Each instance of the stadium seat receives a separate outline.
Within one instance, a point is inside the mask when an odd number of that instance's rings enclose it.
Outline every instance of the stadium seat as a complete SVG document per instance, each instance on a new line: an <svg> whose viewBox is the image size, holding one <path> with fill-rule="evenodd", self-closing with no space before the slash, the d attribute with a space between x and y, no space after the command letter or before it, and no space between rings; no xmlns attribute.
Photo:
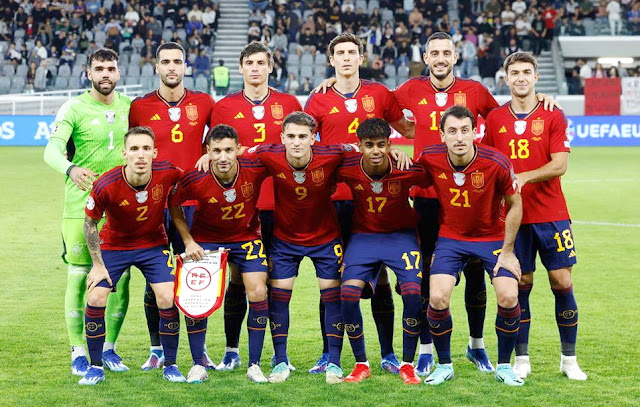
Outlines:
<svg viewBox="0 0 640 407"><path fill-rule="evenodd" d="M14 75L15 75L15 69L13 65L14 64L8 64L4 65L2 69L3 69L3 74L10 77Z"/></svg>
<svg viewBox="0 0 640 407"><path fill-rule="evenodd" d="M16 45L19 39L22 44L22 42L26 33L24 29L20 28L14 31L14 36ZM18 47L16 46L16 48L20 48Z"/></svg>
<svg viewBox="0 0 640 407"><path fill-rule="evenodd" d="M76 63L73 67L71 75L71 77L76 78L78 78L80 75L82 71L82 65Z"/></svg>
<svg viewBox="0 0 640 407"><path fill-rule="evenodd" d="M141 85L142 83L142 89L144 93L147 93L155 89L156 85L154 77L143 77L142 80Z"/></svg>
<svg viewBox="0 0 640 407"><path fill-rule="evenodd" d="M104 43L106 40L106 33L102 31L96 31L94 37L94 41L97 43L105 44Z"/></svg>
<svg viewBox="0 0 640 407"><path fill-rule="evenodd" d="M495 89L495 79L491 77L484 77L486 78L482 78L482 82L487 88L490 92L493 92Z"/></svg>
<svg viewBox="0 0 640 407"><path fill-rule="evenodd" d="M385 8L380 11L381 17L381 21L383 26L387 21L391 23L393 26L394 22L394 18L392 10L388 9Z"/></svg>
<svg viewBox="0 0 640 407"><path fill-rule="evenodd" d="M593 19L586 18L582 20L585 31L585 36L590 36L597 35L597 31Z"/></svg>
<svg viewBox="0 0 640 407"><path fill-rule="evenodd" d="M104 0L103 3L103 7L108 10L110 10L112 5L113 5L114 1L115 0Z"/></svg>
<svg viewBox="0 0 640 407"><path fill-rule="evenodd" d="M287 66L298 66L300 63L298 55L294 52L292 53L290 53L287 59Z"/></svg>
<svg viewBox="0 0 640 407"><path fill-rule="evenodd" d="M288 55L295 54L297 50L298 44L294 42L290 42L288 45Z"/></svg>
<svg viewBox="0 0 640 407"><path fill-rule="evenodd" d="M482 77L478 76L480 75L474 74L469 77L470 80L473 80L478 82L482 82Z"/></svg>
<svg viewBox="0 0 640 407"><path fill-rule="evenodd" d="M130 58L129 65L139 65L140 59L141 61L141 56L135 52L131 54Z"/></svg>
<svg viewBox="0 0 640 407"><path fill-rule="evenodd" d="M67 77L69 77L71 74L71 69L68 64L64 64L60 66L58 70L58 76Z"/></svg>
<svg viewBox="0 0 640 407"><path fill-rule="evenodd" d="M28 72L28 66L24 64L20 65L19 64L17 68L16 69L16 76L25 77L27 77L26 76Z"/></svg>
<svg viewBox="0 0 640 407"><path fill-rule="evenodd" d="M2 76L4 77L0 77L0 94L5 94L9 93L9 90L11 86L11 82L9 78L10 77Z"/></svg>
<svg viewBox="0 0 640 407"><path fill-rule="evenodd" d="M315 58L314 62L316 66L319 65L325 65L327 62L327 58L326 54L322 53L318 53L315 57Z"/></svg>
<svg viewBox="0 0 640 407"><path fill-rule="evenodd" d="M141 76L145 77L152 76L154 75L155 71L154 66L149 63L146 63L142 68L141 72Z"/></svg>
<svg viewBox="0 0 640 407"><path fill-rule="evenodd" d="M375 8L376 8L380 9L380 5L378 0L369 0L368 7L368 13L371 14Z"/></svg>
<svg viewBox="0 0 640 407"><path fill-rule="evenodd" d="M362 10L367 10L368 8L367 1L365 0L356 0L355 3L356 10L358 8L364 9Z"/></svg>
<svg viewBox="0 0 640 407"><path fill-rule="evenodd" d="M388 78L384 80L384 84L390 89L395 89L397 85L396 80L395 78Z"/></svg>
<svg viewBox="0 0 640 407"><path fill-rule="evenodd" d="M209 85L206 77L200 75L196 78L195 83L195 90L207 93L209 92Z"/></svg>
<svg viewBox="0 0 640 407"><path fill-rule="evenodd" d="M131 47L131 45L129 41L122 41L119 45L119 49L118 51L121 56L126 50L126 49Z"/></svg>
<svg viewBox="0 0 640 407"><path fill-rule="evenodd" d="M15 76L12 81L10 93L21 93L24 91L25 85L25 78L21 76Z"/></svg>
<svg viewBox="0 0 640 407"><path fill-rule="evenodd" d="M49 65L48 70L51 72L53 76L57 76L58 69L59 67L55 65Z"/></svg>
<svg viewBox="0 0 640 407"><path fill-rule="evenodd" d="M173 30L164 28L162 35L162 39L167 42L171 41L173 34Z"/></svg>
<svg viewBox="0 0 640 407"><path fill-rule="evenodd" d="M387 76L391 78L395 78L397 73L396 74L396 70L395 65L391 64L386 64L384 68L384 72Z"/></svg>
<svg viewBox="0 0 640 407"><path fill-rule="evenodd" d="M138 76L128 76L125 78L124 85L130 86L128 85L135 85L140 83L140 77Z"/></svg>
<svg viewBox="0 0 640 407"><path fill-rule="evenodd" d="M186 42L187 38L186 30L182 28L181 28L177 30L178 37L183 41Z"/></svg>
<svg viewBox="0 0 640 407"><path fill-rule="evenodd" d="M303 66L313 66L314 64L314 58L311 54L307 53L304 53L301 58L300 64Z"/></svg>
<svg viewBox="0 0 640 407"><path fill-rule="evenodd" d="M313 81L313 86L314 88L320 85L324 79L323 77L315 77Z"/></svg>
<svg viewBox="0 0 640 407"><path fill-rule="evenodd" d="M166 19L164 22L163 28L165 29L169 29L173 31L175 28L175 24L173 20L171 19Z"/></svg>
<svg viewBox="0 0 640 407"><path fill-rule="evenodd" d="M75 62L78 65L83 65L87 64L88 60L88 58L86 54L81 53L77 53L76 55Z"/></svg>
<svg viewBox="0 0 640 407"><path fill-rule="evenodd" d="M129 64L129 53L127 52L123 53L122 52L119 56L118 65L122 67L123 66L128 66Z"/></svg>
<svg viewBox="0 0 640 407"><path fill-rule="evenodd" d="M312 10L309 9L304 11L302 19L303 21L307 19L309 17L307 16L313 15L313 10Z"/></svg>
<svg viewBox="0 0 640 407"><path fill-rule="evenodd" d="M68 79L69 78L65 77L57 76L54 85L54 89L59 90L64 90L68 89Z"/></svg>
<svg viewBox="0 0 640 407"><path fill-rule="evenodd" d="M185 76L183 80L184 86L185 88L190 89L194 89L195 87L195 85L193 77L189 76Z"/></svg>
<svg viewBox="0 0 640 407"><path fill-rule="evenodd" d="M409 74L409 69L405 64L401 64L398 68L397 73L398 79L406 80L408 78Z"/></svg>
<svg viewBox="0 0 640 407"><path fill-rule="evenodd" d="M84 31L85 35L89 41L93 41L94 39L94 33L90 30L86 30Z"/></svg>
<svg viewBox="0 0 640 407"><path fill-rule="evenodd" d="M320 77L325 78L327 69L328 68L324 65L316 65L314 69L315 76L319 76Z"/></svg>
<svg viewBox="0 0 640 407"><path fill-rule="evenodd" d="M35 41L32 39L30 39L25 42L25 43L27 51L30 52L35 46Z"/></svg>
<svg viewBox="0 0 640 407"><path fill-rule="evenodd" d="M137 77L141 76L141 73L140 68L138 64L130 64L127 68L127 75L129 76L133 76Z"/></svg>
<svg viewBox="0 0 640 407"><path fill-rule="evenodd" d="M314 77L313 71L313 67L311 66L302 66L300 72L300 77L305 78L309 78L309 79Z"/></svg>

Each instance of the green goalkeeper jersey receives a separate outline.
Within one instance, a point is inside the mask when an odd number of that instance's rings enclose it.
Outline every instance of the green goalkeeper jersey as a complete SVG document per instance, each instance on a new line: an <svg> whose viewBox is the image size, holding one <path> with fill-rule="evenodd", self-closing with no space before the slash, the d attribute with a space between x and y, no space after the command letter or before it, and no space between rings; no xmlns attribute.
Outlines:
<svg viewBox="0 0 640 407"><path fill-rule="evenodd" d="M106 105L94 99L88 91L70 100L61 107L56 117L50 139L46 148L44 158L47 163L58 172L65 174L72 165L87 168L101 175L116 166L124 164L124 160L122 152L124 147L124 136L129 127L128 120L130 106L131 102L129 98L114 91L114 100L110 105ZM82 191L75 184L67 175L65 182L64 218L84 218L84 207L90 191ZM75 144L75 153L71 162L64 156L69 138Z"/></svg>

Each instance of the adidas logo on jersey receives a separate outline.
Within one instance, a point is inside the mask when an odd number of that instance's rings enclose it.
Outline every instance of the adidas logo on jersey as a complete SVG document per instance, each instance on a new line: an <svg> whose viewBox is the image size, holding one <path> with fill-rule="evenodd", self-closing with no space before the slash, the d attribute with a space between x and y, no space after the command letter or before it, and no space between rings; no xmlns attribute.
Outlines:
<svg viewBox="0 0 640 407"><path fill-rule="evenodd" d="M245 118L242 112L239 112L238 114L234 116L234 119L241 119Z"/></svg>
<svg viewBox="0 0 640 407"><path fill-rule="evenodd" d="M286 177L284 173L280 173L276 176L282 179L285 179L286 181Z"/></svg>
<svg viewBox="0 0 640 407"><path fill-rule="evenodd" d="M426 99L427 98L424 98L420 100L418 104L419 105L427 105L428 103Z"/></svg>
<svg viewBox="0 0 640 407"><path fill-rule="evenodd" d="M208 202L209 203L214 204L212 203L217 203L218 201L215 197L211 197Z"/></svg>
<svg viewBox="0 0 640 407"><path fill-rule="evenodd" d="M157 113L153 115L150 120L152 121L156 121L161 120L161 117Z"/></svg>
<svg viewBox="0 0 640 407"><path fill-rule="evenodd" d="M126 199L122 201L119 205L121 207L129 205L129 203Z"/></svg>
<svg viewBox="0 0 640 407"><path fill-rule="evenodd" d="M508 132L507 131L505 126L504 126L502 126L499 131L500 134Z"/></svg>
<svg viewBox="0 0 640 407"><path fill-rule="evenodd" d="M354 188L357 190L363 191L364 189L362 185L360 184L359 184Z"/></svg>
<svg viewBox="0 0 640 407"><path fill-rule="evenodd" d="M98 118L94 118L91 122L91 125L99 125L101 124L99 119Z"/></svg>
<svg viewBox="0 0 640 407"><path fill-rule="evenodd" d="M332 109L331 109L329 114L339 113L339 109L338 108L334 106Z"/></svg>
<svg viewBox="0 0 640 407"><path fill-rule="evenodd" d="M444 172L442 173L438 176L439 179L443 179L444 180L448 179L445 173Z"/></svg>

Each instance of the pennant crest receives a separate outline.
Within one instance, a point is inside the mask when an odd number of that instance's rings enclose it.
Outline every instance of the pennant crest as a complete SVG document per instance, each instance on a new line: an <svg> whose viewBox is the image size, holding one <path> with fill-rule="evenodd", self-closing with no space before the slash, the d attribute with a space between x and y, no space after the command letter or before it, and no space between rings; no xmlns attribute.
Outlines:
<svg viewBox="0 0 640 407"><path fill-rule="evenodd" d="M324 173L323 168L318 168L311 171L311 174L313 182L317 183L321 183L324 179Z"/></svg>
<svg viewBox="0 0 640 407"><path fill-rule="evenodd" d="M357 100L355 99L348 99L344 101L345 106L348 112L353 113L355 113L356 112L358 107Z"/></svg>
<svg viewBox="0 0 640 407"><path fill-rule="evenodd" d="M365 111L370 113L371 111L372 113L375 108L375 102L374 98L370 96L365 96L367 97L362 98L362 101L363 107Z"/></svg>
<svg viewBox="0 0 640 407"><path fill-rule="evenodd" d="M306 173L303 171L294 171L293 173L294 181L299 184L303 184L306 180Z"/></svg>
<svg viewBox="0 0 640 407"><path fill-rule="evenodd" d="M471 175L471 180L472 186L479 189L483 187L484 185L484 174L481 172L473 172Z"/></svg>
<svg viewBox="0 0 640 407"><path fill-rule="evenodd" d="M252 113L253 115L256 120L260 120L264 117L265 111L265 110L264 106L256 106L252 107Z"/></svg>
<svg viewBox="0 0 640 407"><path fill-rule="evenodd" d="M399 193L401 189L401 185L400 181L390 181L388 185L389 192L393 195L395 195Z"/></svg>
<svg viewBox="0 0 640 407"><path fill-rule="evenodd" d="M519 120L514 122L514 129L517 135L523 135L526 130L526 128L527 122L523 120Z"/></svg>
<svg viewBox="0 0 640 407"><path fill-rule="evenodd" d="M135 194L136 200L139 203L144 203L147 201L148 197L148 191L145 190L143 191L138 192Z"/></svg>
<svg viewBox="0 0 640 407"><path fill-rule="evenodd" d="M383 190L383 183L379 181L373 181L370 183L372 191L376 194L380 194Z"/></svg>
<svg viewBox="0 0 640 407"><path fill-rule="evenodd" d="M466 94L464 93L455 93L454 96L454 104L457 105L462 106L466 106Z"/></svg>
<svg viewBox="0 0 640 407"><path fill-rule="evenodd" d="M436 103L439 107L443 107L447 104L448 98L448 94L443 92L435 93Z"/></svg>
<svg viewBox="0 0 640 407"><path fill-rule="evenodd" d="M453 175L454 180L455 184L459 186L463 186L465 184L466 178L465 174L461 172L454 172Z"/></svg>
<svg viewBox="0 0 640 407"><path fill-rule="evenodd" d="M531 130L534 135L538 136L542 134L544 130L544 120L540 119L538 119L532 121L532 126Z"/></svg>
<svg viewBox="0 0 640 407"><path fill-rule="evenodd" d="M241 189L242 193L245 198L248 198L252 196L254 192L254 188L253 183L247 183L243 185L242 184Z"/></svg>
<svg viewBox="0 0 640 407"><path fill-rule="evenodd" d="M188 119L191 121L196 121L198 118L198 113L197 106L195 105L190 105L185 107L186 114Z"/></svg>
<svg viewBox="0 0 640 407"><path fill-rule="evenodd" d="M172 107L168 109L169 117L173 122L176 122L180 120L181 116L181 109L178 107Z"/></svg>
<svg viewBox="0 0 640 407"><path fill-rule="evenodd" d="M284 115L283 106L281 105L272 105L271 108L271 113L273 118L277 120L282 119Z"/></svg>
<svg viewBox="0 0 640 407"><path fill-rule="evenodd" d="M224 190L223 195L224 197L227 202L231 203L235 201L237 197L236 190L234 189Z"/></svg>
<svg viewBox="0 0 640 407"><path fill-rule="evenodd" d="M163 196L163 185L161 184L157 184L159 185L155 185L152 189L152 199L155 201L161 200Z"/></svg>

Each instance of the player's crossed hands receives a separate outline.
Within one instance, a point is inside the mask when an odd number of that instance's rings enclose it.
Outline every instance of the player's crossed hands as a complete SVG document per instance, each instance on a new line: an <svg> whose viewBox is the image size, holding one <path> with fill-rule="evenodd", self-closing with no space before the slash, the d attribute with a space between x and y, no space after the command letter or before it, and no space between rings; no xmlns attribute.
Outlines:
<svg viewBox="0 0 640 407"><path fill-rule="evenodd" d="M508 251L502 250L499 254L496 264L493 270L493 277L497 276L497 274L500 268L503 268L511 272L519 282L522 274L520 264L518 260L513 251Z"/></svg>
<svg viewBox="0 0 640 407"><path fill-rule="evenodd" d="M109 275L108 271L104 265L98 264L94 262L94 263L86 279L87 289L88 292L91 292L101 281L105 280L110 284L108 285L113 285Z"/></svg>
<svg viewBox="0 0 640 407"><path fill-rule="evenodd" d="M69 173L69 177L80 190L85 191L91 189L92 184L98 176L98 174L86 168L76 166L71 169Z"/></svg>

